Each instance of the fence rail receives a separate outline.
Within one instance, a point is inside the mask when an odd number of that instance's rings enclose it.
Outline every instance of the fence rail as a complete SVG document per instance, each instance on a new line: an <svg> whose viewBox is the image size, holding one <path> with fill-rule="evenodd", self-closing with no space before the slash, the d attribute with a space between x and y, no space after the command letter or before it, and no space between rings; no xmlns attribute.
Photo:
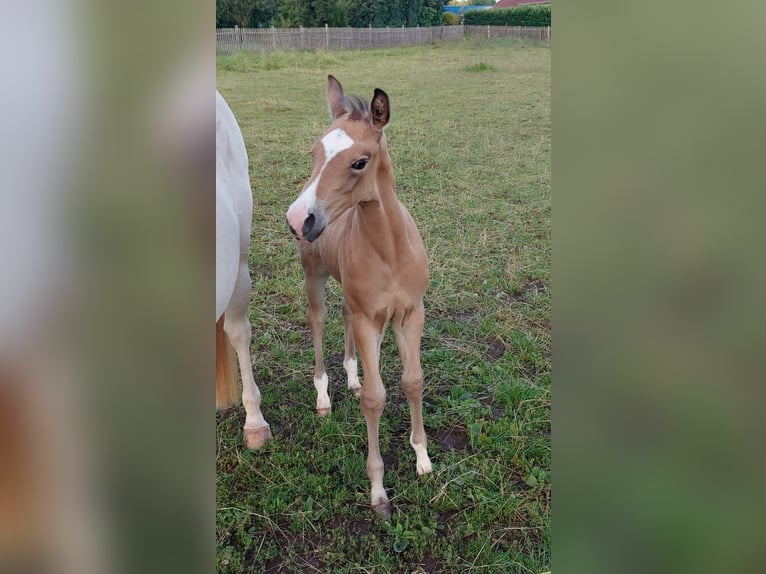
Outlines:
<svg viewBox="0 0 766 574"><path fill-rule="evenodd" d="M230 54L241 51L309 50L326 49L355 49L426 44L441 40L450 40L468 38L521 38L551 41L551 28L514 27L504 26L461 25L451 26L404 28L282 28L246 29L240 28L216 30L216 51L220 54Z"/></svg>

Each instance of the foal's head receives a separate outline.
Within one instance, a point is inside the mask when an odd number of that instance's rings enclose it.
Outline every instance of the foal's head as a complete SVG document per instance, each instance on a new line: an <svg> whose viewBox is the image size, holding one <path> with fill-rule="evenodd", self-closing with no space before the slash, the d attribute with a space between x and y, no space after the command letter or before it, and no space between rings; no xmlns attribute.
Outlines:
<svg viewBox="0 0 766 574"><path fill-rule="evenodd" d="M314 241L326 227L352 206L372 198L380 157L386 154L383 129L388 123L390 116L389 98L385 92L376 88L370 105L355 96L345 97L339 81L330 74L328 78L327 98L332 123L323 136L315 142L312 149L313 163L312 174L299 196L288 209L287 220L291 231L298 238Z"/></svg>

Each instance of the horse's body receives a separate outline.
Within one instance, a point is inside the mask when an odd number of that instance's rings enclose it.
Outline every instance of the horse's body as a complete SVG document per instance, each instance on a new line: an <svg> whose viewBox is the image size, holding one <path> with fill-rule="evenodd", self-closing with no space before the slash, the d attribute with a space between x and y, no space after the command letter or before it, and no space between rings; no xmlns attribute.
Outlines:
<svg viewBox="0 0 766 574"><path fill-rule="evenodd" d="M247 313L251 297L251 282L248 266L248 259L253 203L249 177L248 159L241 131L231 110L221 95L216 91L216 408L226 408L237 400L236 370L233 364L232 346L236 353L242 380L242 399L246 412L244 431L245 445L251 449L260 448L271 435L269 426L260 412L260 394L253 377L250 354L251 331Z"/></svg>
<svg viewBox="0 0 766 574"><path fill-rule="evenodd" d="M308 321L314 339L315 359L314 383L317 390L317 410L320 415L328 414L331 408L322 350L322 339L326 314L324 295L327 278L331 275L342 284L346 344L344 361L349 388L359 395L368 430L368 453L367 472L371 482L371 505L380 513L389 514L390 506L383 484L383 463L379 448L378 427L386 396L379 370L380 347L386 327L392 324L403 365L402 385L410 406L412 429L410 440L416 454L418 476L431 472L422 417L423 374L420 363L420 343L424 321L423 299L429 280L425 248L414 222L407 210L396 198L394 176L383 130L390 118L389 100L384 91L376 89L370 107L356 97L346 98L338 81L329 75L328 99L332 124L312 150L314 164L311 178L287 213L288 224L297 238L308 300ZM358 381L356 349L363 365L364 385Z"/></svg>

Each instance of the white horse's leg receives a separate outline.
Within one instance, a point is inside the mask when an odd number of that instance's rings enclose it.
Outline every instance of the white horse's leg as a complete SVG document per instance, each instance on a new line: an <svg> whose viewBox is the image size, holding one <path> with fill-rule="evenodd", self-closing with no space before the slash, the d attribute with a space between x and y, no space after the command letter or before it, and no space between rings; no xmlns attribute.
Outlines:
<svg viewBox="0 0 766 574"><path fill-rule="evenodd" d="M265 420L260 410L261 396L253 376L250 353L251 329L247 314L247 309L250 299L250 281L249 272L246 265L240 265L238 283L233 300L225 314L224 329L237 355L242 382L242 400L246 413L244 428L244 439L247 449L256 449L262 446L271 436L269 424Z"/></svg>

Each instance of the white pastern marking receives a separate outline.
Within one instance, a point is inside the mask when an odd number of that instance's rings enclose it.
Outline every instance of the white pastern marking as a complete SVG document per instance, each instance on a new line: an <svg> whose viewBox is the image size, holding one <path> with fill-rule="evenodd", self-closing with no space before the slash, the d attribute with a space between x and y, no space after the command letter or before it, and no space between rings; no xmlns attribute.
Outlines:
<svg viewBox="0 0 766 574"><path fill-rule="evenodd" d="M416 457L416 470L418 475L421 476L432 472L432 464L428 455L426 445L420 445L413 442L413 437L411 433L410 438L410 443L415 451Z"/></svg>
<svg viewBox="0 0 766 574"><path fill-rule="evenodd" d="M359 388L360 386L357 367L357 362L355 358L352 358L344 360L343 365L347 373L348 381L348 388L352 389Z"/></svg>
<svg viewBox="0 0 766 574"><path fill-rule="evenodd" d="M343 129L336 128L324 136L321 140L324 150L325 156L325 160L316 177L304 190L290 207L291 211L298 204L302 203L307 206L308 212L313 208L316 201L316 192L319 180L325 168L332 159L339 153L351 147L355 143Z"/></svg>
<svg viewBox="0 0 766 574"><path fill-rule="evenodd" d="M371 484L371 506L375 507L384 504L388 502L389 500L386 494L384 487L378 484Z"/></svg>
<svg viewBox="0 0 766 574"><path fill-rule="evenodd" d="M328 393L328 378L326 373L325 373L319 378L314 378L314 383L317 393L317 402L316 406L317 410L322 409L329 409L331 406L330 399Z"/></svg>

